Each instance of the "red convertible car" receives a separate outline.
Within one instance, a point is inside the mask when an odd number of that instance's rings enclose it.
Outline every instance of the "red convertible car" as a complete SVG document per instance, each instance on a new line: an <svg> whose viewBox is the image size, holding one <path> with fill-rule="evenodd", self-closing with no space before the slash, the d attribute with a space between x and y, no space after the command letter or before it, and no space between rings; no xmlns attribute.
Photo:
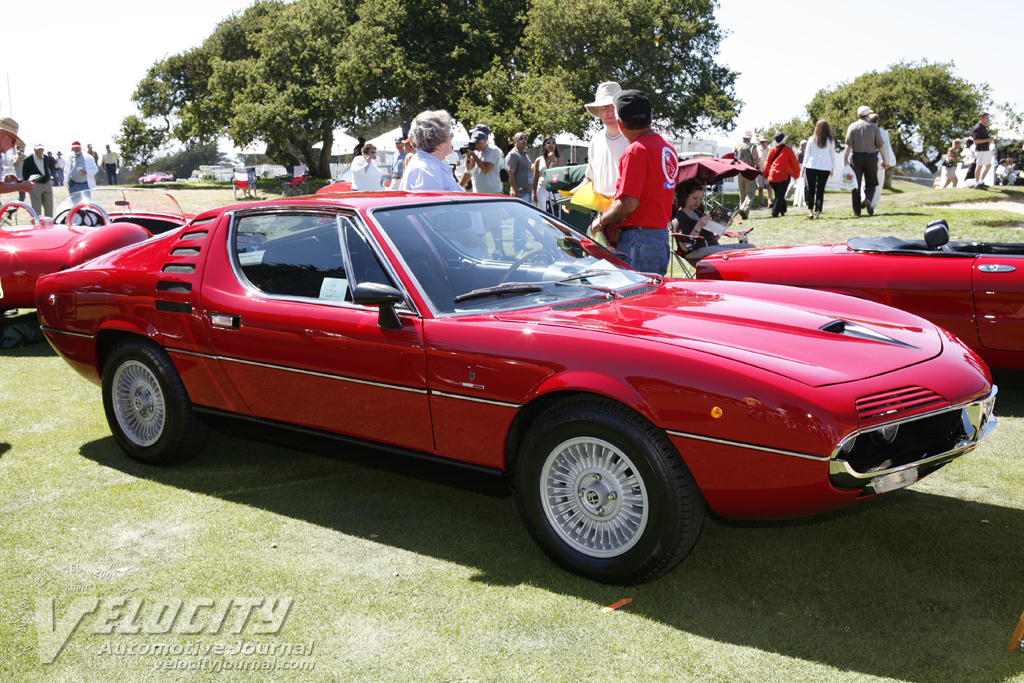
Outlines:
<svg viewBox="0 0 1024 683"><path fill-rule="evenodd" d="M707 257L697 265L696 278L783 284L842 293L900 308L925 318L957 335L991 367L1024 370L1024 243L996 243L950 242L948 224L942 219L927 225L923 240L902 240L894 237L854 238L843 244L757 249Z"/></svg>
<svg viewBox="0 0 1024 683"><path fill-rule="evenodd" d="M516 199L459 194L390 192L317 195L238 205L202 213L184 228L38 280L38 313L49 342L74 369L100 386L109 426L123 451L140 462L163 465L188 459L204 449L210 421L236 420L434 459L497 475L514 488L525 524L541 548L564 568L599 581L634 585L660 576L677 564L696 542L707 507L733 519L811 516L906 486L971 450L993 429L996 389L982 360L950 334L904 311L835 294L758 284L670 280L634 271L605 249L531 205Z"/></svg>
<svg viewBox="0 0 1024 683"><path fill-rule="evenodd" d="M80 193L66 199L57 206L54 218L39 217L27 204L12 202L0 207L0 216L11 216L11 222L0 225L0 310L35 307L35 282L41 274L62 270L85 262L101 254L148 239L153 235L182 226L188 218L173 197L165 192L147 189L101 188L92 190L87 197ZM27 215L28 221L20 224L15 221Z"/></svg>

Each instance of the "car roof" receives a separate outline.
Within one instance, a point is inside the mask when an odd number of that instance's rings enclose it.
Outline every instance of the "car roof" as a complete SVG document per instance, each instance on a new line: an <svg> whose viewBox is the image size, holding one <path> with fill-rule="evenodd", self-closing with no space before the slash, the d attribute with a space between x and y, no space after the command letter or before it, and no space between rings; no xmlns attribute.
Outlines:
<svg viewBox="0 0 1024 683"><path fill-rule="evenodd" d="M423 204L447 200L464 202L485 199L499 199L513 201L520 201L505 195L488 195L469 193L443 192L374 191L376 192L335 192L295 197L288 197L226 206L221 210L239 210L257 207L266 207L283 206L292 207L304 205L315 206L332 206L362 210L366 210L378 207Z"/></svg>

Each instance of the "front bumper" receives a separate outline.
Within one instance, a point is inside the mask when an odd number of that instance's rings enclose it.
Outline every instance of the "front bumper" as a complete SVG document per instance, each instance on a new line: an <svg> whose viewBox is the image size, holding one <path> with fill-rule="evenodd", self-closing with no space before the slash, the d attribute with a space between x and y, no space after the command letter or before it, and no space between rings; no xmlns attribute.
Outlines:
<svg viewBox="0 0 1024 683"><path fill-rule="evenodd" d="M896 420L858 431L848 436L837 445L829 460L829 480L836 488L861 489L870 493L881 493L905 486L975 448L998 425L993 410L998 388L994 386L984 399L948 407L906 419Z"/></svg>

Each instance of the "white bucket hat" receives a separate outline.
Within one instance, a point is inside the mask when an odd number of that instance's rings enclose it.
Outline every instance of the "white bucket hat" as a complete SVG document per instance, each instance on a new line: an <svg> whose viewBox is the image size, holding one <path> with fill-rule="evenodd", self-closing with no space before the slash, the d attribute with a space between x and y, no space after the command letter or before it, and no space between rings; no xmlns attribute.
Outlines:
<svg viewBox="0 0 1024 683"><path fill-rule="evenodd" d="M598 85L596 90L594 102L584 105L586 110L593 116L598 117L597 108L613 104L613 97L620 92L621 88L619 84L615 82L603 82Z"/></svg>

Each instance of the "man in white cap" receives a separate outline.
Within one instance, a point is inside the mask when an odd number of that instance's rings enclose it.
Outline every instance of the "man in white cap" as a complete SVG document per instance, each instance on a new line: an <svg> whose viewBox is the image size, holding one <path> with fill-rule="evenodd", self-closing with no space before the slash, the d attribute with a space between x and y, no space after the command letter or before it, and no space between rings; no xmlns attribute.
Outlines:
<svg viewBox="0 0 1024 683"><path fill-rule="evenodd" d="M99 169L96 163L90 155L82 153L82 147L80 142L74 141L71 146L72 154L68 160L67 165L66 181L69 194L81 193L80 201L91 201L91 196L89 191L96 186L95 176Z"/></svg>
<svg viewBox="0 0 1024 683"><path fill-rule="evenodd" d="M34 145L34 153L23 160L21 176L27 180L37 176L39 177L33 181L33 187L29 195L33 210L39 215L53 217L53 188L54 161L49 157L44 156L44 146L41 142Z"/></svg>
<svg viewBox="0 0 1024 683"><path fill-rule="evenodd" d="M759 169L761 168L761 164L757 145L752 142L752 131L744 131L742 141L734 147L734 158ZM757 185L756 179L747 179L741 174L737 176L739 185L739 198L740 202L739 210L742 217L747 220Z"/></svg>
<svg viewBox="0 0 1024 683"><path fill-rule="evenodd" d="M13 118L3 117L0 121L0 155L4 155L15 146L21 147L25 146L25 142L18 136L19 125ZM26 181L19 181L15 175L9 174L4 176L0 185L0 193L23 192L30 192L33 188L33 183Z"/></svg>
<svg viewBox="0 0 1024 683"><path fill-rule="evenodd" d="M622 133L615 115L613 98L622 90L617 82L603 82L598 85L594 101L584 106L587 111L602 122L604 130L596 134L590 143L586 175L586 179L592 182L594 191L608 198L614 197L619 171L619 160L630 143Z"/></svg>
<svg viewBox="0 0 1024 683"><path fill-rule="evenodd" d="M846 144L844 164L849 164L853 168L857 181L857 187L851 190L853 213L855 217L860 217L862 205L861 194L861 184L864 183L864 202L863 206L870 216L874 213L873 199L878 185L877 171L878 167L878 154L882 153L884 159L885 152L884 140L877 126L866 120L873 111L867 106L860 106L857 112L858 120L848 126L846 134ZM881 164L882 169L887 168L887 163L883 160Z"/></svg>

